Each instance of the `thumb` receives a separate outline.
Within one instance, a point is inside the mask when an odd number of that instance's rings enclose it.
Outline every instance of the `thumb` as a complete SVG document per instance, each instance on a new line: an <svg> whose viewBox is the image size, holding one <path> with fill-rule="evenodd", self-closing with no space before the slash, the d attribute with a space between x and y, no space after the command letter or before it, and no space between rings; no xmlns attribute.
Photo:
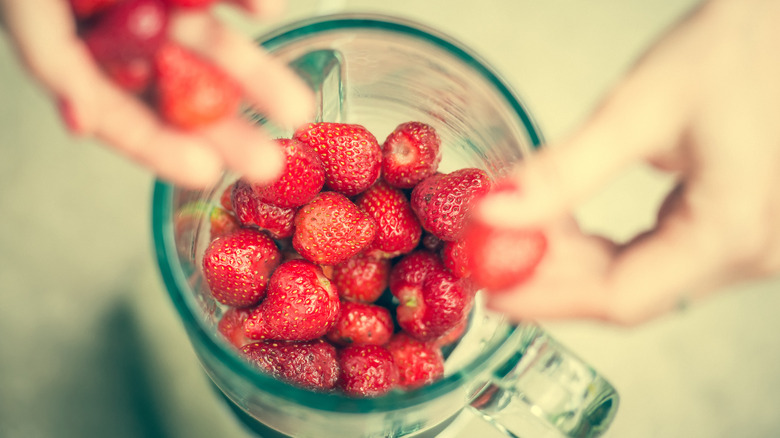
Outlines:
<svg viewBox="0 0 780 438"><path fill-rule="evenodd" d="M498 226L519 227L543 223L569 212L632 164L643 160L657 159L671 152L680 142L694 100L691 94L696 92L693 68L682 70L680 66L686 66L685 52L690 49L686 29L682 27L668 36L645 55L616 87L609 93L589 119L569 137L526 158L507 176L508 182L501 187L515 187L515 190L500 190L484 198L477 210L483 221Z"/></svg>

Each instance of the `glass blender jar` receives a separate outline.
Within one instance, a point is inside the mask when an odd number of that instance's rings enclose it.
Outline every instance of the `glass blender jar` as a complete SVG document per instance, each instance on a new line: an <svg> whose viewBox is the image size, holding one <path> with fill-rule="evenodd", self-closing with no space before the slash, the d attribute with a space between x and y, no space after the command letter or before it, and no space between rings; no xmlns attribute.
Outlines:
<svg viewBox="0 0 780 438"><path fill-rule="evenodd" d="M191 205L218 205L221 193L237 176L226 174L221 182L207 190L186 190L158 180L155 184L153 203L153 231L159 266L168 291L202 367L241 420L264 437L390 437L435 436L466 410L484 418L510 436L535 437L597 437L607 429L618 407L618 395L609 382L533 323L515 324L485 308L478 292L467 330L460 341L447 351L444 378L428 386L407 392L394 392L375 399L357 399L335 394L315 393L280 382L249 365L217 332L217 323L224 309L210 296L201 271L201 259L209 240L208 209L193 219ZM443 157L439 170L446 173L464 167L480 167L496 179L542 144L542 137L526 108L506 83L475 54L451 38L418 24L386 16L346 14L309 19L289 25L259 39L271 54L288 63L316 91L319 121L362 124L381 140L403 121L420 121L434 126L442 139ZM266 123L262 116L249 111L246 115L260 124ZM266 128L278 136L292 135L266 124Z"/></svg>

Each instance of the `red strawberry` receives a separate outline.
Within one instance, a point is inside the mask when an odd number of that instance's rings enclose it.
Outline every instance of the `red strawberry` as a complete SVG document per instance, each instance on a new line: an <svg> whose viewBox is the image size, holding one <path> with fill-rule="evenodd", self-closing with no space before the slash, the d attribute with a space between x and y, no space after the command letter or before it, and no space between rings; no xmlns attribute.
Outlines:
<svg viewBox="0 0 780 438"><path fill-rule="evenodd" d="M336 322L326 336L329 341L342 346L351 345L362 345L366 344L383 345L389 341L393 333L394 327L391 315L388 309L379 305L346 301L342 301L340 315Z"/></svg>
<svg viewBox="0 0 780 438"><path fill-rule="evenodd" d="M397 295L399 302L396 312L397 321L400 327L412 336L420 340L429 341L441 336L465 319L472 306L474 293L471 283L464 279L457 279L447 268L440 267L429 272L421 284L401 283L398 288Z"/></svg>
<svg viewBox="0 0 780 438"><path fill-rule="evenodd" d="M334 266L333 281L341 297L346 300L371 303L379 298L387 286L390 268L390 259L375 257L362 252Z"/></svg>
<svg viewBox="0 0 780 438"><path fill-rule="evenodd" d="M212 5L216 0L165 0L168 5L174 7L188 8L197 9L204 9Z"/></svg>
<svg viewBox="0 0 780 438"><path fill-rule="evenodd" d="M264 202L283 207L297 207L307 203L322 189L325 179L325 173L319 155L307 145L294 139L278 139L277 141L285 153L286 157L286 164L282 174L274 183L267 185L254 185L258 198Z"/></svg>
<svg viewBox="0 0 780 438"><path fill-rule="evenodd" d="M338 357L340 372L338 384L345 394L354 397L376 397L387 393L397 385L398 379L398 369L389 351L382 346L374 345L354 345L346 347L339 351Z"/></svg>
<svg viewBox="0 0 780 438"><path fill-rule="evenodd" d="M336 386L339 374L338 356L335 347L321 339L304 342L262 341L249 344L243 347L242 352L249 361L260 369L276 378L304 388L316 391L328 391Z"/></svg>
<svg viewBox="0 0 780 438"><path fill-rule="evenodd" d="M294 137L310 146L319 154L325 169L325 184L329 189L348 196L354 196L369 187L378 179L381 169L381 149L375 137L362 126L352 124L324 123L309 124L297 130Z"/></svg>
<svg viewBox="0 0 780 438"><path fill-rule="evenodd" d="M235 114L239 108L241 97L241 89L228 75L212 64L179 46L172 44L166 44L158 50L154 60L156 75L156 100L158 112L167 122L184 129L193 129Z"/></svg>
<svg viewBox="0 0 780 438"><path fill-rule="evenodd" d="M217 329L226 339L226 340L239 349L252 341L245 336L244 327L244 323L252 310L248 308L240 308L230 307L222 316L218 323Z"/></svg>
<svg viewBox="0 0 780 438"><path fill-rule="evenodd" d="M413 190L411 198L411 204L420 221L423 228L443 240L457 240L462 236L464 227L475 200L487 193L490 189L491 182L488 176L484 171L474 168L467 168L458 170L448 174L437 173L420 182Z"/></svg>
<svg viewBox="0 0 780 438"><path fill-rule="evenodd" d="M92 26L85 30L82 38L95 59L118 85L132 92L140 92L146 89L151 82L153 74L152 61L154 54L166 40L168 21L168 13L164 4L159 0L126 0L105 9Z"/></svg>
<svg viewBox="0 0 780 438"><path fill-rule="evenodd" d="M203 259L203 273L212 294L217 301L226 305L237 307L245 307L254 305L265 296L267 283L271 274L280 262L280 253L272 239L263 233L253 229L240 229L232 233L214 239L206 249Z"/></svg>
<svg viewBox="0 0 780 438"><path fill-rule="evenodd" d="M382 167L383 178L392 186L400 188L411 188L424 179L435 173L441 160L440 139L434 128L429 125L419 122L407 122L400 125L387 137L382 146L382 152L383 156Z"/></svg>
<svg viewBox="0 0 780 438"><path fill-rule="evenodd" d="M245 324L245 332L251 339L266 339L300 341L316 339L326 334L338 317L340 309L339 297L335 287L324 275L320 267L306 260L296 259L287 261L279 266L270 278L266 297L251 314Z"/></svg>
<svg viewBox="0 0 780 438"><path fill-rule="evenodd" d="M389 287L392 294L397 297L401 287L407 285L421 285L426 276L434 270L443 268L442 262L436 254L426 250L417 250L401 258L391 269L389 280Z"/></svg>
<svg viewBox="0 0 780 438"><path fill-rule="evenodd" d="M220 207L213 207L209 216L210 224L210 233L211 239L229 234L239 229L241 225L233 214Z"/></svg>
<svg viewBox="0 0 780 438"><path fill-rule="evenodd" d="M82 20L86 19L98 13L119 2L121 0L69 0L73 12L77 19Z"/></svg>
<svg viewBox="0 0 780 438"><path fill-rule="evenodd" d="M491 226L475 220L467 229L465 240L465 250L469 267L471 271L471 277L477 285L490 291L502 291L520 284L531 276L545 254L547 247L547 240L545 234L535 229L530 230L504 229Z"/></svg>
<svg viewBox="0 0 780 438"><path fill-rule="evenodd" d="M399 371L399 385L402 389L411 390L432 383L442 377L444 373L444 360L440 349L429 344L415 339L402 331L394 335L386 347L391 353Z"/></svg>
<svg viewBox="0 0 780 438"><path fill-rule="evenodd" d="M240 178L233 186L231 202L237 218L239 222L245 226L254 226L267 231L274 239L282 239L292 236L293 232L293 223L296 210L291 208L284 208L261 201L258 197L251 184Z"/></svg>
<svg viewBox="0 0 780 438"><path fill-rule="evenodd" d="M457 278L464 278L470 275L468 260L465 249L465 240L459 240L457 241L445 241L441 250L441 257L444 264Z"/></svg>
<svg viewBox="0 0 780 438"><path fill-rule="evenodd" d="M295 249L305 258L319 264L335 265L353 256L368 246L373 240L377 231L375 221L343 195L333 192L322 192L310 202L299 209L295 216L294 222L295 230L292 241Z"/></svg>
<svg viewBox="0 0 780 438"><path fill-rule="evenodd" d="M410 252L417 247L422 233L420 224L405 194L400 190L392 187L384 181L380 180L365 191L356 199L355 204L369 214L377 223L377 235L368 250L374 253L389 258Z"/></svg>

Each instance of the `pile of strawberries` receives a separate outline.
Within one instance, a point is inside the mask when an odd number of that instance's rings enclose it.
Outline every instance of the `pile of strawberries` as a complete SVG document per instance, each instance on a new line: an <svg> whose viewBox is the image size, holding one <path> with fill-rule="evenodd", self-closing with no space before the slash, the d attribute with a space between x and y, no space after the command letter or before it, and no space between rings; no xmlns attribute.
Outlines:
<svg viewBox="0 0 780 438"><path fill-rule="evenodd" d="M432 126L418 122L401 123L380 146L375 136L359 124L315 123L299 128L292 137L276 140L287 156L284 172L275 182L261 186L238 178L226 189L210 216L212 240L203 257L203 272L213 298L227 307L217 328L254 365L280 379L314 391L338 391L356 397L375 397L394 389L414 389L438 380L444 373L442 347L457 341L464 332L477 288L512 285L528 277L545 252L546 240L541 232L505 232L482 226L471 226L470 213L477 199L491 190L492 182L484 171L470 167L445 174L438 171L442 151L439 136ZM521 264L504 261L500 269L486 269L480 249L496 243L498 238L511 253L523 250Z"/></svg>
<svg viewBox="0 0 780 438"><path fill-rule="evenodd" d="M212 123L237 113L241 102L241 88L233 79L215 65L187 49L171 41L168 34L170 15L181 9L190 10L208 8L216 0L69 0L79 34L96 62L115 84L149 103L161 118L173 126L183 129L191 129Z"/></svg>

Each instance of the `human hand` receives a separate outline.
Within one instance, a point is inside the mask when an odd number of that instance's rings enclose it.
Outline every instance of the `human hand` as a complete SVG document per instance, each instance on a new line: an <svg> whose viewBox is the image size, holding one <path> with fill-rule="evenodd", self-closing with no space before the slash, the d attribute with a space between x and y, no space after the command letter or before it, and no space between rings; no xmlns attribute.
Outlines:
<svg viewBox="0 0 780 438"><path fill-rule="evenodd" d="M520 189L516 192L498 192L485 199L478 211L481 219L492 224L509 227L541 226L548 231L548 252L532 279L515 290L491 295L489 305L516 318L597 318L623 324L639 323L737 281L763 277L780 271L780 125L780 56L776 48L780 41L780 2L759 0L714 0L704 4L653 47L623 79L588 120L570 136L527 160L510 175ZM656 228L623 245L581 232L570 216L575 208L630 165L642 161L674 175L678 183L659 210Z"/></svg>
<svg viewBox="0 0 780 438"><path fill-rule="evenodd" d="M28 1L0 0L0 16L20 57L30 72L56 100L63 118L71 131L81 135L93 135L107 145L156 172L160 177L187 187L204 187L217 180L226 167L259 182L275 177L282 167L282 153L267 133L236 115L194 131L183 131L170 126L161 120L152 108L111 81L102 71L78 35L68 0L50 0ZM171 12L169 28L172 39L202 56L226 72L241 85L246 100L279 126L294 127L309 120L313 112L313 95L306 85L283 64L273 59L253 42L230 30L208 10L179 10ZM284 3L279 0L228 0L256 18L277 15Z"/></svg>

